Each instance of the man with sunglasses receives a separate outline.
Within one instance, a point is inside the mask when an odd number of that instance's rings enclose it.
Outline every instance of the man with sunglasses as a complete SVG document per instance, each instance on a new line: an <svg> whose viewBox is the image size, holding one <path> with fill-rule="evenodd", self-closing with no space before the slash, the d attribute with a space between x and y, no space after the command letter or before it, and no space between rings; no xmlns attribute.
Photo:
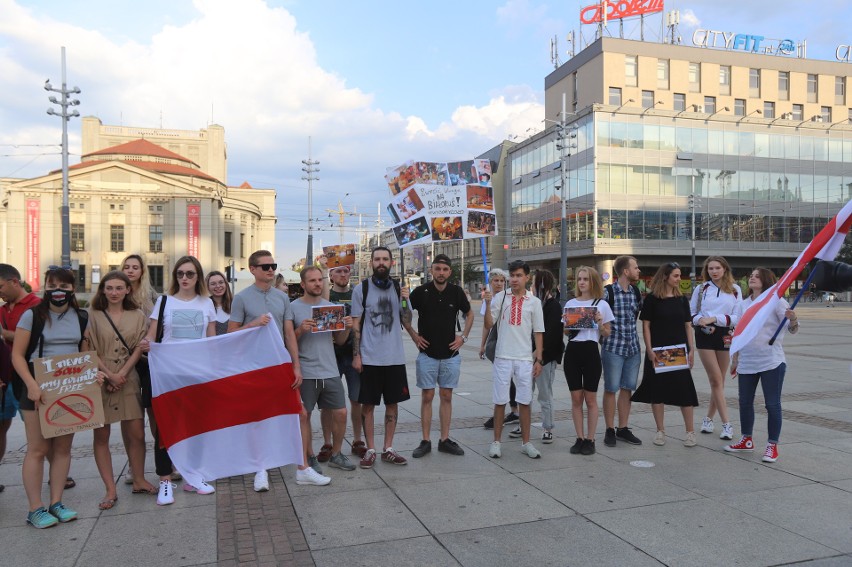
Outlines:
<svg viewBox="0 0 852 567"><path fill-rule="evenodd" d="M255 283L235 295L232 305L228 333L273 323L280 334L290 355L295 378L292 388L299 388L302 381L297 339L294 328L294 316L287 293L273 287L277 266L270 251L259 250L252 253L249 258L249 270L255 279ZM326 485L332 480L304 463L298 466L296 477L298 484ZM258 471L254 481L254 491L264 492L269 490L268 471Z"/></svg>

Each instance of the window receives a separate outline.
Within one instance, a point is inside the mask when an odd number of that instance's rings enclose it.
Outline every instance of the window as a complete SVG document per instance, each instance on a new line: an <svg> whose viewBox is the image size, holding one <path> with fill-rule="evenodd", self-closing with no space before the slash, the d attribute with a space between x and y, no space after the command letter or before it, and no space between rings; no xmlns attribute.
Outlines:
<svg viewBox="0 0 852 567"><path fill-rule="evenodd" d="M629 56L625 56L625 86L638 86L638 56Z"/></svg>
<svg viewBox="0 0 852 567"><path fill-rule="evenodd" d="M240 236L240 257L245 259L246 255L245 249L246 251L245 243L246 239L245 237L245 233L241 233Z"/></svg>
<svg viewBox="0 0 852 567"><path fill-rule="evenodd" d="M749 96L753 98L760 98L760 70L752 68L749 71Z"/></svg>
<svg viewBox="0 0 852 567"><path fill-rule="evenodd" d="M779 100L789 100L790 73L786 71L779 71L778 80L778 88Z"/></svg>
<svg viewBox="0 0 852 567"><path fill-rule="evenodd" d="M81 209L85 209L85 203L79 203L79 207L77 208Z"/></svg>
<svg viewBox="0 0 852 567"><path fill-rule="evenodd" d="M86 265L79 265L77 271L77 292L86 292Z"/></svg>
<svg viewBox="0 0 852 567"><path fill-rule="evenodd" d="M115 204L110 204L110 210L115 210Z"/></svg>
<svg viewBox="0 0 852 567"><path fill-rule="evenodd" d="M818 96L818 75L814 74L807 74L807 102L817 102Z"/></svg>
<svg viewBox="0 0 852 567"><path fill-rule="evenodd" d="M124 210L124 204L119 204L119 210Z"/></svg>
<svg viewBox="0 0 852 567"><path fill-rule="evenodd" d="M773 102L765 101L763 111L763 117L768 119L775 118L775 103Z"/></svg>
<svg viewBox="0 0 852 567"><path fill-rule="evenodd" d="M674 111L685 111L686 107L685 101L686 97L684 93L674 93L673 106Z"/></svg>
<svg viewBox="0 0 852 567"><path fill-rule="evenodd" d="M151 285L157 292L162 293L164 289L163 278L163 265L152 265L148 264L148 272Z"/></svg>
<svg viewBox="0 0 852 567"><path fill-rule="evenodd" d="M226 231L224 234L224 257L232 257L232 232Z"/></svg>
<svg viewBox="0 0 852 567"><path fill-rule="evenodd" d="M712 114L716 112L716 97L710 96L704 96L704 113Z"/></svg>
<svg viewBox="0 0 852 567"><path fill-rule="evenodd" d="M835 105L845 105L846 103L845 99L846 91L845 77L835 77Z"/></svg>
<svg viewBox="0 0 852 567"><path fill-rule="evenodd" d="M654 92L650 91L642 90L642 107L647 109L654 107Z"/></svg>
<svg viewBox="0 0 852 567"><path fill-rule="evenodd" d="M745 99L734 99L734 114L737 116L745 116L746 103Z"/></svg>
<svg viewBox="0 0 852 567"><path fill-rule="evenodd" d="M622 89L617 87L609 87L609 105L620 106L622 103Z"/></svg>
<svg viewBox="0 0 852 567"><path fill-rule="evenodd" d="M149 248L150 252L163 252L163 225L149 225Z"/></svg>
<svg viewBox="0 0 852 567"><path fill-rule="evenodd" d="M719 84L720 82L719 93L721 95L731 95L731 67L723 65L718 69L720 70L719 77Z"/></svg>
<svg viewBox="0 0 852 567"><path fill-rule="evenodd" d="M792 113L791 119L794 120L799 120L799 121L803 120L803 104L792 104Z"/></svg>
<svg viewBox="0 0 852 567"><path fill-rule="evenodd" d="M700 92L701 70L700 63L689 63L688 73L689 87L689 92Z"/></svg>
<svg viewBox="0 0 852 567"><path fill-rule="evenodd" d="M820 116L823 122L828 123L832 123L832 107L826 106L822 106L820 110Z"/></svg>
<svg viewBox="0 0 852 567"><path fill-rule="evenodd" d="M657 88L667 90L669 89L669 60L663 59L658 59L657 66Z"/></svg>
<svg viewBox="0 0 852 567"><path fill-rule="evenodd" d="M76 252L80 252L85 251L85 224L70 224L71 251Z"/></svg>
<svg viewBox="0 0 852 567"><path fill-rule="evenodd" d="M115 252L124 252L124 225L110 225L110 251Z"/></svg>

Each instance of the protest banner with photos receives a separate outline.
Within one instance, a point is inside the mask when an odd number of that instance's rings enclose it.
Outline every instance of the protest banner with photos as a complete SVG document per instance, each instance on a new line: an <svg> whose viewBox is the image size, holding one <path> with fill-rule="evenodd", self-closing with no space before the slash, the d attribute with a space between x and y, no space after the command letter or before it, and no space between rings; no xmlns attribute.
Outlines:
<svg viewBox="0 0 852 567"><path fill-rule="evenodd" d="M689 368L686 344L682 343L680 344L653 348L656 357L655 374L664 373Z"/></svg>
<svg viewBox="0 0 852 567"><path fill-rule="evenodd" d="M494 201L494 190L491 183L491 163L487 158L457 162L424 162L410 161L388 170L385 177L392 196L387 209L394 222L393 231L398 243L401 247L417 244L492 236L497 234L497 222Z"/></svg>
<svg viewBox="0 0 852 567"><path fill-rule="evenodd" d="M351 266L355 263L356 246L353 242L349 244L332 245L323 247L323 252L326 256L327 260L327 267L330 269L348 265Z"/></svg>
<svg viewBox="0 0 852 567"><path fill-rule="evenodd" d="M596 320L596 316L598 311L597 307L587 307L564 307L563 317L564 328L576 330L591 329L597 329L598 325Z"/></svg>
<svg viewBox="0 0 852 567"><path fill-rule="evenodd" d="M101 385L97 383L96 376L98 372L97 354L93 351L33 359L34 378L41 388L44 404L38 407L42 434L45 439L101 427L105 420L103 406Z"/></svg>

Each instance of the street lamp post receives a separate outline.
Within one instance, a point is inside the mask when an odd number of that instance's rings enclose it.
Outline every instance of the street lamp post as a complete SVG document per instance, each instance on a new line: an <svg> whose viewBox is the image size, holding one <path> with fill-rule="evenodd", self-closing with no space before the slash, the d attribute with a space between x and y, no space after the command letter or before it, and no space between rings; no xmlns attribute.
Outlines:
<svg viewBox="0 0 852 567"><path fill-rule="evenodd" d="M567 115L566 104L566 93L562 95L562 110L560 114L560 120L557 126L557 139L556 148L560 153L560 180L558 188L561 195L560 250L559 284L560 296L560 301L563 305L567 299L567 199L569 174L567 161L571 154L571 150L577 148L576 139L577 135L575 126L568 128L566 122Z"/></svg>
<svg viewBox="0 0 852 567"><path fill-rule="evenodd" d="M68 138L67 125L70 118L81 116L77 110L69 111L69 107L79 105L80 101L76 99L69 100L68 95L78 94L82 91L76 86L71 89L67 89L66 80L65 46L61 50L61 88L57 89L53 87L48 79L44 86L45 91L61 93L61 101L54 96L50 96L49 101L60 106L61 110L57 112L52 108L47 109L47 114L60 117L62 121L62 195L61 218L61 266L70 266L70 234L68 164Z"/></svg>
<svg viewBox="0 0 852 567"><path fill-rule="evenodd" d="M308 225L307 248L305 262L305 266L309 266L313 265L313 227L312 204L312 182L320 179L313 175L321 170L316 167L321 162L311 159L311 137L309 137L309 154L307 160L302 160L303 165L302 170L307 175L301 178L308 182Z"/></svg>

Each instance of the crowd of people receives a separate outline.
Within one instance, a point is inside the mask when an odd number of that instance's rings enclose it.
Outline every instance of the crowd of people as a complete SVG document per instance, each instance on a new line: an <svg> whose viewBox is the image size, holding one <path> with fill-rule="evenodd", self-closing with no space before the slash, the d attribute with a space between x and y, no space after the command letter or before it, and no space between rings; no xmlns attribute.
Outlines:
<svg viewBox="0 0 852 567"><path fill-rule="evenodd" d="M80 307L74 293L76 277L68 267L52 267L45 273L42 297L26 291L17 268L0 263L0 321L3 343L0 347L0 378L4 386L0 432L0 456L5 452L5 433L20 410L28 442L21 475L29 504L27 523L39 529L74 520L78 513L63 503L63 492L76 484L69 475L73 434L44 439L36 410L44 399L33 372L34 359L83 351L96 352L106 424L94 431L93 451L105 490L98 507L104 511L118 505L119 497L109 448L110 424L119 423L129 465L125 479L133 494L156 496L157 505L172 505L181 476L160 441L147 358L152 344L195 340L272 323L291 357L294 383L301 396L300 428L303 452L295 474L297 484L322 486L331 483L322 466L348 471L372 468L377 460L393 465L406 465L408 460L393 448L400 403L410 399L402 332L406 332L417 347L416 385L420 390L422 438L411 457L421 459L432 451L432 405L438 389L438 452L461 457L465 450L450 437L453 393L461 373L461 352L475 321L469 298L462 288L450 282L453 263L442 253L432 259L429 282L411 290L389 277L393 259L390 249L378 247L370 254L371 276L351 287L349 266L308 266L300 272L303 295L292 302L276 284L277 264L269 250L254 251L247 261L255 282L234 296L222 272L205 272L197 259L187 255L175 261L168 290L160 296L151 287L143 257L134 254L102 278L87 311ZM484 425L495 433L487 454L493 459L502 457L502 426L515 424L508 437L521 439L520 451L534 460L542 455L531 439L531 405L534 392L542 409L542 444L554 443L553 386L560 362L569 389L576 440L569 453L592 456L599 414L597 391L603 376L604 445L643 444L628 425L632 402L651 404L657 430L653 444L665 445L664 405L681 407L685 429L685 447L697 445L692 413L699 404L691 373L696 348L710 380L712 399L700 432L713 433L715 412L722 420L721 439L734 439L723 394L731 332L744 311L775 279L771 271L757 267L749 279L749 292L744 299L724 258L713 256L704 261L703 282L688 299L680 291L681 268L674 262L659 267L644 298L636 285L641 274L635 258L623 255L614 261L615 280L606 287L594 267L577 268L575 294L564 307L594 309L594 326L572 329L565 326L556 278L548 270L531 271L524 261L511 262L507 271L494 269L482 297L483 334L479 355L493 362L493 415ZM753 451L754 395L760 381L769 415L769 438L763 461L775 462L781 426L780 394L786 367L782 335L770 346L766 339L786 317L791 334L799 330L796 315L783 300L757 339L736 354L731 365L739 376L742 439L723 448L730 452ZM685 346L688 361L683 368L659 375L654 348L673 345ZM344 305L343 328L319 333L313 308ZM153 437L157 486L145 479L145 414ZM319 409L323 445L314 453L311 413ZM205 496L216 492L212 483L183 483L182 491ZM384 403L384 427L381 447L376 442L375 407ZM254 490L261 492L271 489L267 470L255 471ZM352 425L351 460L343 450L348 417ZM48 464L49 498L45 506L43 491L45 460ZM641 385L637 385L643 342L646 360ZM636 321L641 319L641 343Z"/></svg>

